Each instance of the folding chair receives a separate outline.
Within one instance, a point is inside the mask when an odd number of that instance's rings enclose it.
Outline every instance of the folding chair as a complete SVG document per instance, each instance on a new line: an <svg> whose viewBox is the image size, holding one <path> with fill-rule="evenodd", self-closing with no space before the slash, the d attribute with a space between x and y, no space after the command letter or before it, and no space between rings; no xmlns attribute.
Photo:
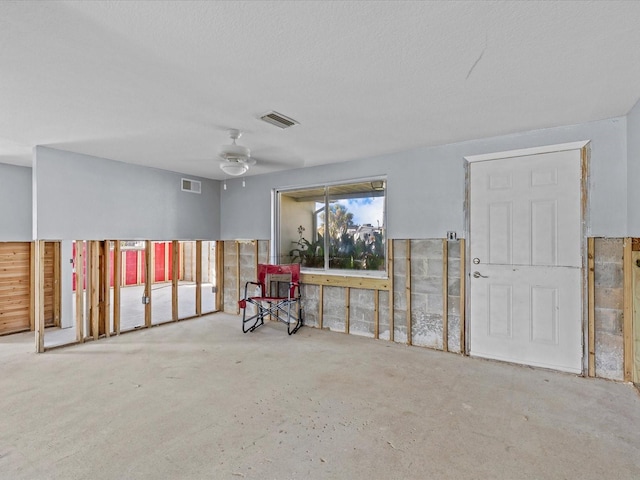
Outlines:
<svg viewBox="0 0 640 480"><path fill-rule="evenodd" d="M246 282L244 290L244 297L239 302L239 306L243 311L243 333L252 332L264 324L265 316L287 324L287 330L289 335L295 334L303 324L303 312L301 303L300 284L300 264L277 265L265 264L258 264L258 282ZM249 296L249 285L255 286L255 296ZM247 312L247 307L255 306L254 312Z"/></svg>

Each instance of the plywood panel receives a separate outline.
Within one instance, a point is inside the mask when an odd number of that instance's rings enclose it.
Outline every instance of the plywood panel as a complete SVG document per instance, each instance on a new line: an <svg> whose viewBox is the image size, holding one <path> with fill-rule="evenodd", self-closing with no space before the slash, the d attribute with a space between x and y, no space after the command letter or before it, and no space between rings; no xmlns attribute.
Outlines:
<svg viewBox="0 0 640 480"><path fill-rule="evenodd" d="M44 263L44 311L45 327L55 326L54 294L55 284L55 242L45 242Z"/></svg>
<svg viewBox="0 0 640 480"><path fill-rule="evenodd" d="M28 330L30 329L30 242L9 242L0 244L0 334L4 334Z"/></svg>

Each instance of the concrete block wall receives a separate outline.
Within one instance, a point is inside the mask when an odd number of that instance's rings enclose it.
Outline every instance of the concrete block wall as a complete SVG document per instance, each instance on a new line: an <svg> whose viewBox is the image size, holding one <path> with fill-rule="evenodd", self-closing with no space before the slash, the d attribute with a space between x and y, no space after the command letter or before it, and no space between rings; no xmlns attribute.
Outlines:
<svg viewBox="0 0 640 480"><path fill-rule="evenodd" d="M237 309L238 293L236 288L237 282L237 277L238 273L237 268L236 241L224 241L224 255L223 272L224 276L223 281L223 312L233 314L237 313Z"/></svg>
<svg viewBox="0 0 640 480"><path fill-rule="evenodd" d="M315 328L319 327L319 295L320 287L317 285L311 285L303 284L301 288L301 293L303 300L303 310L304 326L315 327Z"/></svg>
<svg viewBox="0 0 640 480"><path fill-rule="evenodd" d="M392 296L388 291L379 291L379 339L390 340L389 319L389 302L391 297L394 303L394 342L407 343L407 298L406 294L407 250L408 242L411 249L411 278L412 340L414 345L442 349L443 307L442 297L443 249L442 239L426 239L422 240L394 240L394 288ZM375 334L375 303L373 290L349 288L349 333L373 338ZM448 243L449 275L449 333L448 342L450 351L459 352L459 294L460 288L459 241ZM326 285L323 289L323 327L335 332L346 332L346 288ZM224 259L224 312L235 313L237 300L236 285L237 266L236 241L226 241ZM246 281L255 279L255 242L238 242L241 294ZM303 285L302 290L305 326L319 327L319 285ZM258 243L259 262L268 262L268 241L261 239Z"/></svg>
<svg viewBox="0 0 640 480"><path fill-rule="evenodd" d="M416 345L439 349L443 349L443 244L441 239L431 239L429 240L414 240L410 241L411 275L411 307L412 343Z"/></svg>
<svg viewBox="0 0 640 480"><path fill-rule="evenodd" d="M374 291L370 290L351 288L349 293L350 297L349 333L356 335L364 336L373 338L375 333L375 310Z"/></svg>
<svg viewBox="0 0 640 480"><path fill-rule="evenodd" d="M595 308L596 376L617 380L622 380L624 375L623 366L623 239L617 238L595 238L595 266L594 270L595 282Z"/></svg>
<svg viewBox="0 0 640 480"><path fill-rule="evenodd" d="M379 338L383 340L390 340L389 317L389 303L390 293L387 291L379 291Z"/></svg>
<svg viewBox="0 0 640 480"><path fill-rule="evenodd" d="M407 253L411 259L411 311L412 345L443 350L443 304L442 299L443 239L414 239L409 242L402 240L394 240L394 292L379 290L379 339L390 340L389 318L390 298L394 301L394 342L407 344L407 297L406 293ZM596 376L616 380L623 380L623 239L595 238L595 312ZM451 241L447 243L448 303L448 351L460 353L460 241ZM373 338L375 330L374 291L351 287L349 291L349 333ZM346 291L345 287L323 286L323 327L336 332L346 332ZM236 314L237 306L237 284L238 264L235 241L224 241L224 312ZM319 327L319 285L302 285L305 326ZM246 281L255 279L255 242L239 242L241 291ZM261 239L258 243L258 262L269 263L269 242Z"/></svg>
<svg viewBox="0 0 640 480"><path fill-rule="evenodd" d="M448 347L449 351L459 353L461 352L460 343L460 286L461 282L460 259L460 241L450 241L448 244Z"/></svg>
<svg viewBox="0 0 640 480"><path fill-rule="evenodd" d="M346 309L346 298L345 289L341 287L325 286L323 289L323 327L335 332L345 332L346 321L346 317L345 313ZM305 303L305 311L309 310Z"/></svg>
<svg viewBox="0 0 640 480"><path fill-rule="evenodd" d="M252 241L224 241L223 280L223 311L226 313L236 314L237 310L238 293L237 288L237 279L239 274L240 286L240 294L244 295L244 288L247 281L257 281L256 263L269 263L269 240L254 240ZM239 260L236 255L236 243L240 255ZM258 257L256 260L256 241L257 243L257 253ZM253 291L248 292L253 295ZM252 313L252 309L247 313Z"/></svg>
<svg viewBox="0 0 640 480"><path fill-rule="evenodd" d="M394 240L393 262L394 274L393 302L394 312L394 341L401 343L406 343L408 339L407 332L407 321L406 274L407 270L406 265L407 254L406 241Z"/></svg>

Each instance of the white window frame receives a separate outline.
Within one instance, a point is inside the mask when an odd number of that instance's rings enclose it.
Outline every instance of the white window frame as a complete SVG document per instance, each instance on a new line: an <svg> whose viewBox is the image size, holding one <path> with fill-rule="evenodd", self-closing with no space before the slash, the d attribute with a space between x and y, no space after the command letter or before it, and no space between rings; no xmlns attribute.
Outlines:
<svg viewBox="0 0 640 480"><path fill-rule="evenodd" d="M388 254L387 221L387 206L388 186L386 174L377 176L365 177L329 182L279 187L272 189L271 202L271 222L272 230L271 234L270 263L278 263L280 247L280 229L281 225L280 218L280 195L299 190L325 188L325 211L328 212L328 197L326 193L327 189L333 186L337 186L358 183L380 181L384 181L383 212L383 237L385 248L384 270L361 270L328 268L327 237L325 233L325 265L323 269L301 267L301 273L340 276L384 278L388 278Z"/></svg>

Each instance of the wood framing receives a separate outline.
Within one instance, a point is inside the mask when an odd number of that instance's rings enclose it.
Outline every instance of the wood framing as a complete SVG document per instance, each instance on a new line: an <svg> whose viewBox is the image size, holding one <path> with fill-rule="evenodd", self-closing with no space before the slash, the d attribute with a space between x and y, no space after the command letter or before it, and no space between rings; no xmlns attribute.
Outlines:
<svg viewBox="0 0 640 480"><path fill-rule="evenodd" d="M80 240L76 240L75 247L75 254L74 261L76 285L76 295L75 302L76 308L75 317L76 341L82 343L85 336L84 332L85 328L84 314L85 310L84 299L84 285L85 281L84 276L84 241Z"/></svg>
<svg viewBox="0 0 640 480"><path fill-rule="evenodd" d="M629 382L633 381L634 356L633 347L633 274L632 270L633 266L632 257L632 242L631 238L625 238L623 245L623 302L624 306L623 313L624 376L624 381Z"/></svg>
<svg viewBox="0 0 640 480"><path fill-rule="evenodd" d="M345 333L348 334L350 333L350 287L346 287L345 290Z"/></svg>
<svg viewBox="0 0 640 480"><path fill-rule="evenodd" d="M633 376L632 381L637 384L640 384L640 302L640 267L640 242L635 242L640 239L633 239L632 254L632 268L633 272L632 279L633 303L633 324L632 328L633 356L634 362L633 369Z"/></svg>
<svg viewBox="0 0 640 480"><path fill-rule="evenodd" d="M395 314L394 305L394 261L393 257L394 253L394 240L389 238L387 246L387 267L389 282L388 296L389 312L389 341L394 342L394 318Z"/></svg>
<svg viewBox="0 0 640 480"><path fill-rule="evenodd" d="M101 244L102 256L102 260L100 268L100 294L101 298L100 319L100 334L104 333L109 338L111 330L110 305L111 307L110 291L110 248L111 240L106 240Z"/></svg>
<svg viewBox="0 0 640 480"><path fill-rule="evenodd" d="M377 339L379 338L379 290L374 290L374 338Z"/></svg>
<svg viewBox="0 0 640 480"><path fill-rule="evenodd" d="M36 320L36 300L35 296L37 291L36 288L36 256L37 250L35 241L30 243L29 270L29 288L30 296L29 300L30 304L29 309L29 323L30 331L35 331Z"/></svg>
<svg viewBox="0 0 640 480"><path fill-rule="evenodd" d="M252 243L254 243L254 278L258 279L258 273L259 255L259 242L260 241L256 240Z"/></svg>
<svg viewBox="0 0 640 480"><path fill-rule="evenodd" d="M319 286L319 290L318 311L318 325L319 329L323 329L323 291L324 285L320 284Z"/></svg>
<svg viewBox="0 0 640 480"><path fill-rule="evenodd" d="M459 241L460 245L460 303L459 307L460 311L459 317L460 329L460 354L466 354L465 325L466 327L466 252L465 239L461 238Z"/></svg>
<svg viewBox="0 0 640 480"><path fill-rule="evenodd" d="M55 327L60 327L61 297L61 243L58 241L53 242L53 323Z"/></svg>
<svg viewBox="0 0 640 480"><path fill-rule="evenodd" d="M406 312L407 344L412 346L412 322L411 299L411 240L407 239L406 241L406 277L405 284L406 306Z"/></svg>
<svg viewBox="0 0 640 480"><path fill-rule="evenodd" d="M313 285L320 285L340 287L346 287L362 289L377 290L389 290L390 279L370 277L362 277L342 276L319 274L301 273L301 283Z"/></svg>
<svg viewBox="0 0 640 480"><path fill-rule="evenodd" d="M202 316L202 246L203 242L200 240L195 241L196 253L196 288L195 303L196 316Z"/></svg>
<svg viewBox="0 0 640 480"><path fill-rule="evenodd" d="M240 243L237 241L235 241L236 266L236 299L241 299L241 285L240 272L241 274L240 267ZM236 301L236 314L240 314L239 304Z"/></svg>
<svg viewBox="0 0 640 480"><path fill-rule="evenodd" d="M588 238L586 229L588 212L588 204L589 200L588 193L589 177L590 147L588 143L580 148L580 165L581 169L580 190L581 251L582 255L582 287L581 291L582 301L582 342L583 346L582 359L582 369L584 374L586 354L586 374L591 377L596 375L595 348L595 242L593 238ZM585 342L587 347L586 352L584 348Z"/></svg>
<svg viewBox="0 0 640 480"><path fill-rule="evenodd" d="M113 266L114 272L113 279L114 277L113 294L113 328L116 335L120 334L121 292L122 263L121 240L114 240L114 259Z"/></svg>
<svg viewBox="0 0 640 480"><path fill-rule="evenodd" d="M44 341L45 331L44 306L44 261L45 241L34 241L34 275L35 279L34 284L35 293L34 298L35 336L36 346L36 353L42 353L45 349Z"/></svg>
<svg viewBox="0 0 640 480"><path fill-rule="evenodd" d="M180 257L180 248L179 241L175 240L171 241L172 257L171 265L172 279L172 320L176 322L179 318L178 303L178 292L180 272L179 273Z"/></svg>
<svg viewBox="0 0 640 480"><path fill-rule="evenodd" d="M588 366L587 373L589 377L595 377L595 239L591 237L587 239L587 261L588 265L587 272L588 295L587 302L588 332L587 330L588 344Z"/></svg>
<svg viewBox="0 0 640 480"><path fill-rule="evenodd" d="M224 311L224 297L223 293L224 289L224 241L216 241L216 256L215 260L216 266L216 311Z"/></svg>
<svg viewBox="0 0 640 480"><path fill-rule="evenodd" d="M445 238L442 243L443 247L442 276L442 289L443 311L442 315L443 335L443 351L448 352L448 240Z"/></svg>
<svg viewBox="0 0 640 480"><path fill-rule="evenodd" d="M88 241L90 253L89 254L91 259L90 264L88 267L91 280L89 291L90 317L91 335L94 340L99 339L99 322L100 318L99 291L100 282L99 241Z"/></svg>
<svg viewBox="0 0 640 480"><path fill-rule="evenodd" d="M146 298L145 310L144 314L145 318L145 327L150 328L152 325L152 298L153 268L153 250L151 241L147 240L145 243L145 282L144 295Z"/></svg>

